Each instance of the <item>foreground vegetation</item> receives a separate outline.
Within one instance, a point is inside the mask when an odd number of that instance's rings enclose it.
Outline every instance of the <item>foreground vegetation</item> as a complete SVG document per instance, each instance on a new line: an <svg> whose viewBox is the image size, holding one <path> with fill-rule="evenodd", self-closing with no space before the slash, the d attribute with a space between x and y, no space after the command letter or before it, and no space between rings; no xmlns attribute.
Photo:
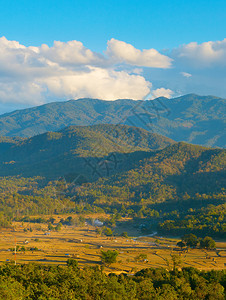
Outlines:
<svg viewBox="0 0 226 300"><path fill-rule="evenodd" d="M226 286L226 271L213 271L205 272L192 268L183 268L180 272L176 267L172 270L160 269L144 269L131 276L124 274L117 275L113 273L106 275L103 271L103 267L87 267L83 269L78 268L76 263L69 259L67 266L44 266L32 264L15 266L11 264L7 264L0 266L0 299L87 299L135 299L214 299L223 300L225 295L224 290Z"/></svg>

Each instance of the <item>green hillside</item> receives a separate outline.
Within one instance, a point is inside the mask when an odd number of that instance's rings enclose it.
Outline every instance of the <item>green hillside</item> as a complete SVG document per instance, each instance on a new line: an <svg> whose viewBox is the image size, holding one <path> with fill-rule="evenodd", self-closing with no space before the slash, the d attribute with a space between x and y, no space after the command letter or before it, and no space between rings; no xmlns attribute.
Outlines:
<svg viewBox="0 0 226 300"><path fill-rule="evenodd" d="M22 142L23 140L23 138L15 137L6 137L2 136L1 138L0 136L0 155L1 155L7 151L12 147L15 146L18 142Z"/></svg>
<svg viewBox="0 0 226 300"><path fill-rule="evenodd" d="M195 196L197 193L211 195L222 193L226 182L225 176L226 162L226 151L219 149L211 149L184 143L177 143L162 150L155 153L150 153L149 157L139 161L134 169L118 174L114 175L109 178L101 179L87 187L90 197L95 203L107 203L109 206L109 201L113 203L122 203L127 202L127 204L146 203L151 203L171 201L178 201L185 195ZM92 194L97 192L98 190L98 197Z"/></svg>
<svg viewBox="0 0 226 300"><path fill-rule="evenodd" d="M127 171L119 173L108 178L101 178L96 182L87 184L81 188L67 194L74 199L75 203L86 203L100 207L105 210L113 212L114 215L109 223L110 226L115 226L117 222L115 211L123 215L129 216L133 218L132 226L140 224L144 228L147 233L157 231L162 234L181 235L191 232L200 236L208 235L221 238L225 235L226 225L225 189L226 183L226 150L213 149L182 143L177 143L162 150L155 153L150 153L144 158L137 162L135 167ZM61 190L65 190L64 185Z"/></svg>
<svg viewBox="0 0 226 300"><path fill-rule="evenodd" d="M12 112L0 116L0 136L12 136L29 137L50 131L57 131L65 127L73 125L85 126L99 124L124 124L139 127L168 137L174 140L215 147L225 147L225 141L226 139L224 130L225 124L225 99L218 98L213 96L201 96L190 94L175 99L160 98L148 101L119 100L115 101L106 101L94 99L88 99L72 100L65 102L56 102L32 108Z"/></svg>
<svg viewBox="0 0 226 300"><path fill-rule="evenodd" d="M47 215L62 213L77 213L85 215L94 212L107 212L112 216L105 224L109 227L120 226L119 221L122 216L131 218L131 226L138 226L142 225L147 233L157 231L163 234L180 235L191 232L201 236L208 235L216 237L223 237L225 230L225 167L226 161L225 156L226 150L207 148L184 143L178 143L170 145L163 149L154 151L137 151L138 147L132 138L113 144L116 130L108 140L110 126L102 126L98 130L99 135L95 135L95 128L68 128L58 133L42 135L40 137L48 146L48 141L55 143L48 148L51 152L37 151L36 137L16 144L7 153L21 147L25 144L32 160L25 161L26 152L20 162L2 164L1 172L5 175L0 177L0 226L8 226L12 219L21 219L40 214ZM53 159L49 159L49 154L55 149L63 154L66 148L57 148L57 141L63 141L60 147L65 147L69 133L76 136L84 139L81 147L71 148L72 153L76 149L77 153L66 156L58 155ZM108 143L108 147L115 145L123 151L105 156L94 157L88 157L88 150L94 154L93 143L102 135L102 142ZM137 133L136 128L124 126L122 127L127 133L132 130L131 134L136 137ZM33 176L43 173L51 175L51 182L47 177ZM5 176L6 172L10 171L18 176ZM141 133L149 135L144 130L138 129ZM123 152L125 150L131 151L132 147L134 151L129 153ZM144 140L142 144L147 146L148 142ZM27 172L34 175L23 175ZM44 152L44 159L42 160L42 152ZM24 150L20 151L21 158Z"/></svg>
<svg viewBox="0 0 226 300"><path fill-rule="evenodd" d="M97 166L98 159L106 157L112 153L123 154L139 151L148 151L161 149L175 142L171 139L155 134L149 132L143 129L121 125L97 125L93 126L72 126L57 132L49 132L19 141L9 139L4 142L0 143L0 151L1 155L0 162L1 166L0 171L0 176L12 175L33 176L42 176L49 177L54 179L60 176L63 176L69 173L76 173L85 175L90 178L94 175L99 176L98 174L93 174L92 166ZM99 171L103 172L98 165ZM116 154L111 158L115 159Z"/></svg>

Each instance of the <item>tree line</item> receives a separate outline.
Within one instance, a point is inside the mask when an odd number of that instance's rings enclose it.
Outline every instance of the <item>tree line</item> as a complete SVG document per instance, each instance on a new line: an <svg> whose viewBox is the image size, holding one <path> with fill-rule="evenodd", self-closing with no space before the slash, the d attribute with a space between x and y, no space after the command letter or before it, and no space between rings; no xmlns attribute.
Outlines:
<svg viewBox="0 0 226 300"><path fill-rule="evenodd" d="M192 267L168 270L161 268L156 269L150 268L144 269L132 275L125 274L125 273L118 275L111 273L107 275L104 271L104 266L88 267L80 269L76 260L69 259L66 266L52 266L33 264L28 264L16 265L9 263L4 264L0 266L0 298L5 300L12 299L72 299L87 299L91 300L102 299L110 300L115 299L131 300L146 299L157 299L161 300L170 299L216 299L221 300L225 299L226 275L226 270L218 271L200 271Z"/></svg>

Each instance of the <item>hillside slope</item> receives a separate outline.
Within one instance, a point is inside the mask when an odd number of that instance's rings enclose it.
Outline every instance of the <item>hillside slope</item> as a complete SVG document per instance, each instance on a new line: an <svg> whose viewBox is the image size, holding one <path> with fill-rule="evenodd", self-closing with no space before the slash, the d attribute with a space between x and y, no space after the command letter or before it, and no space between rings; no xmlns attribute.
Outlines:
<svg viewBox="0 0 226 300"><path fill-rule="evenodd" d="M77 194L80 200L83 194L92 202L107 205L115 205L120 203L126 205L159 203L164 202L173 201L173 202L196 196L196 194L214 195L215 194L223 193L226 183L226 151L221 149L212 149L184 143L177 143L154 153L150 153L144 158L139 160L134 167L129 170L98 181L87 186L85 191L83 189L81 194Z"/></svg>
<svg viewBox="0 0 226 300"><path fill-rule="evenodd" d="M1 162L0 167L0 209L3 213L0 217L0 226L8 226L12 218L24 220L29 216L42 214L47 215L67 213L80 213L85 214L95 212L110 213L111 217L106 222L107 226L114 227L119 225L118 220L122 216L127 217L130 226L142 226L143 234L157 231L161 234L180 235L191 232L199 236L210 236L223 238L225 234L225 220L226 150L206 148L181 142L170 145L163 149L153 151L135 150L142 148L134 146L138 133L151 135L140 129L122 126L122 132L119 127L110 135L108 131L116 126L101 125L96 133L93 127L83 128L71 127L59 132L46 134L14 144L7 152L11 160L21 146L20 153L17 161ZM98 156L89 156L89 153L96 154L93 147L95 140L105 143L111 151L116 147L122 151L110 153L106 156L99 152ZM129 135L136 136L136 139L121 140L114 144L115 136L124 131ZM68 147L68 141L74 141L77 147ZM147 145L147 140L143 139L143 145ZM56 151L56 156L49 157ZM40 139L42 147L36 140ZM36 175L48 176L44 178ZM15 176L9 177L10 173ZM157 135L154 139L156 143Z"/></svg>
<svg viewBox="0 0 226 300"><path fill-rule="evenodd" d="M106 164L103 159L112 153L125 154L137 151L146 151L162 149L175 142L171 139L155 134L149 132L143 129L124 125L98 125L94 126L71 126L60 131L56 132L48 132L34 137L16 141L13 139L5 139L5 142L0 143L0 151L1 155L0 160L1 167L0 170L0 176L14 175L31 176L41 175L53 178L64 175L71 172L85 175L89 177L93 175L93 168L101 167L97 164ZM115 163L116 154L111 158L113 166Z"/></svg>
<svg viewBox="0 0 226 300"><path fill-rule="evenodd" d="M32 108L16 111L6 114L0 116L0 136L12 136L29 137L49 131L56 131L72 125L82 125L84 126L98 124L124 124L143 128L148 130L168 137L178 141L185 141L191 143L215 147L225 147L225 142L226 138L224 130L225 124L225 99L218 98L213 96L201 96L191 94L172 99L162 98L158 98L154 100L146 101L121 100L113 101L106 101L94 99L88 99L72 100L65 102L56 102Z"/></svg>

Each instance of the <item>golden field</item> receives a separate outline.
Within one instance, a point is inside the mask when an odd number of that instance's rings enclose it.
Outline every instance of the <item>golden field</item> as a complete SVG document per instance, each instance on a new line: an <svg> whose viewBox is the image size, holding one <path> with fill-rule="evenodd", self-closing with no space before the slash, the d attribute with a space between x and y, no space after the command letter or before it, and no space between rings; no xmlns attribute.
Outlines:
<svg viewBox="0 0 226 300"><path fill-rule="evenodd" d="M101 261L100 255L102 250L117 250L119 254L117 259L117 263L113 264L109 267L105 267L106 272L122 273L120 272L133 273L141 269L153 267L155 268L160 267L168 268L172 267L172 255L176 255L178 263L178 267L194 267L201 270L221 269L225 268L226 260L226 243L221 241L216 241L216 250L190 249L180 250L175 244L180 240L175 238L151 237L131 237L127 238L119 237L110 237L102 236L97 234L94 226L88 225L82 227L74 226L63 226L59 232L55 231L49 232L46 224L23 223L14 222L14 229L3 229L0 233L0 262L15 261L15 254L12 250L16 245L20 247L25 247L26 251L16 251L16 264L27 263L54 264L61 265L65 264L68 258L72 257L77 259L80 267L100 265ZM147 259L143 261L138 261L134 258L141 254L147 254ZM32 232L24 232L24 228L32 228ZM35 251L29 249L37 247ZM131 233L128 227L128 233Z"/></svg>

